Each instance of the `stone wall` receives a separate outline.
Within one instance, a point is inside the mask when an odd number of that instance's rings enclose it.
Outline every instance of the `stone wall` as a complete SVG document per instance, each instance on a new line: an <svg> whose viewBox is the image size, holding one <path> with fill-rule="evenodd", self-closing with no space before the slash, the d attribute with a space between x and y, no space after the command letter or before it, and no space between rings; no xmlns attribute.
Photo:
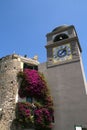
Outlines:
<svg viewBox="0 0 87 130"><path fill-rule="evenodd" d="M12 56L8 56L4 58L0 59L0 108L2 109L1 114L2 115L0 119L0 130L12 130L14 129L10 126L13 124L13 120L15 119L15 112L16 102L15 102L17 91L18 84L17 80L17 76L18 70L19 72L21 68L21 64L20 60L17 59L19 58L16 58L11 55Z"/></svg>
<svg viewBox="0 0 87 130"><path fill-rule="evenodd" d="M18 72L21 70L23 70L23 66L25 62L26 63L31 66L36 66L40 63L35 59L33 59L25 57L20 56L16 54L12 54L14 55L11 55L4 57L0 59L0 130L22 130L21 126L18 126L18 125L15 119L15 113L16 105L17 101L20 101L17 99L18 93L18 89L20 85L20 81L18 81L17 76Z"/></svg>

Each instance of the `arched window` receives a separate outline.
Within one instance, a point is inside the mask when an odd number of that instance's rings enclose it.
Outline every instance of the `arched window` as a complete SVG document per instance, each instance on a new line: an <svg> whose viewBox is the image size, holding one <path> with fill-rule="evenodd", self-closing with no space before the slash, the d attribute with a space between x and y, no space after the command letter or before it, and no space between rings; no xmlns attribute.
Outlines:
<svg viewBox="0 0 87 130"><path fill-rule="evenodd" d="M55 35L54 42L55 42L69 38L68 37L68 35L64 33L60 34L56 36Z"/></svg>

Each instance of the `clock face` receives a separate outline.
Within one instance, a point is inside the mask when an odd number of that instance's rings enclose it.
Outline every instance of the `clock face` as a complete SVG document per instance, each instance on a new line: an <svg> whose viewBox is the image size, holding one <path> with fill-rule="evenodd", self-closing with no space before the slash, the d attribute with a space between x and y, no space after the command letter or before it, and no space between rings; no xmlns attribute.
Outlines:
<svg viewBox="0 0 87 130"><path fill-rule="evenodd" d="M71 49L70 44L67 44L63 45L53 48L53 59L54 63L66 60L68 60L72 59Z"/></svg>

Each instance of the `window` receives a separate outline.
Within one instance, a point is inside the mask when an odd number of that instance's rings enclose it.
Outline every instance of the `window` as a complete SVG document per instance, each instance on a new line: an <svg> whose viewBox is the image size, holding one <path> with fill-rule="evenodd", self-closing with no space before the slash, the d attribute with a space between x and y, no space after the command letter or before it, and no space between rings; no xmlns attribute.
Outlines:
<svg viewBox="0 0 87 130"><path fill-rule="evenodd" d="M81 126L77 126L76 125L75 130L82 130L82 127Z"/></svg>
<svg viewBox="0 0 87 130"><path fill-rule="evenodd" d="M77 126L76 125L75 130L87 130L87 128L85 128L81 126Z"/></svg>
<svg viewBox="0 0 87 130"><path fill-rule="evenodd" d="M31 97L26 97L26 101L30 103L33 103L33 98Z"/></svg>
<svg viewBox="0 0 87 130"><path fill-rule="evenodd" d="M38 70L38 66L34 65L30 65L26 63L24 63L24 68L23 66L24 70L26 68L31 69Z"/></svg>

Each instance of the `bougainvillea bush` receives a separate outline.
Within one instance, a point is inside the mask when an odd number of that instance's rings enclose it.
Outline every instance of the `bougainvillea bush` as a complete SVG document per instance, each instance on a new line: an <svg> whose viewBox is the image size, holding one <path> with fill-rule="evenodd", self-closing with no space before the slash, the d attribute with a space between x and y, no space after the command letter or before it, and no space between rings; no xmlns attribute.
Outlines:
<svg viewBox="0 0 87 130"><path fill-rule="evenodd" d="M28 96L34 96L36 98L40 98L45 97L47 92L48 92L46 83L43 77L40 73L37 72L39 71L33 70L25 69L22 75L22 77L26 77L22 80L21 88L20 86L19 92L19 96L22 98ZM19 73L19 74L20 75L22 72Z"/></svg>
<svg viewBox="0 0 87 130"><path fill-rule="evenodd" d="M52 123L51 125L52 121L52 117L51 114L47 108L38 108L40 109L36 109L34 112L34 118L36 130L37 128L41 130L42 129L51 129L52 127Z"/></svg>
<svg viewBox="0 0 87 130"><path fill-rule="evenodd" d="M32 105L30 103L26 102L21 102L17 103L17 108L18 112L17 110L17 115L16 115L18 120L23 123L24 122L28 123L32 123L33 125L33 120L32 115L33 117L32 112L32 108L31 110Z"/></svg>
<svg viewBox="0 0 87 130"><path fill-rule="evenodd" d="M36 130L37 128L37 130L44 129L51 129L52 127L53 110L53 101L48 88L47 84L45 80L44 75L39 72L35 70L27 69L26 68L23 72L19 72L18 74L18 78L19 78L23 79L21 80L21 84L19 89L19 93L18 91L20 97L22 98L26 97L30 97L34 98L34 102L32 103L27 103L29 102L23 103L18 103L17 106L17 110L18 114L17 115L17 119L22 122L29 123L33 124Z"/></svg>

